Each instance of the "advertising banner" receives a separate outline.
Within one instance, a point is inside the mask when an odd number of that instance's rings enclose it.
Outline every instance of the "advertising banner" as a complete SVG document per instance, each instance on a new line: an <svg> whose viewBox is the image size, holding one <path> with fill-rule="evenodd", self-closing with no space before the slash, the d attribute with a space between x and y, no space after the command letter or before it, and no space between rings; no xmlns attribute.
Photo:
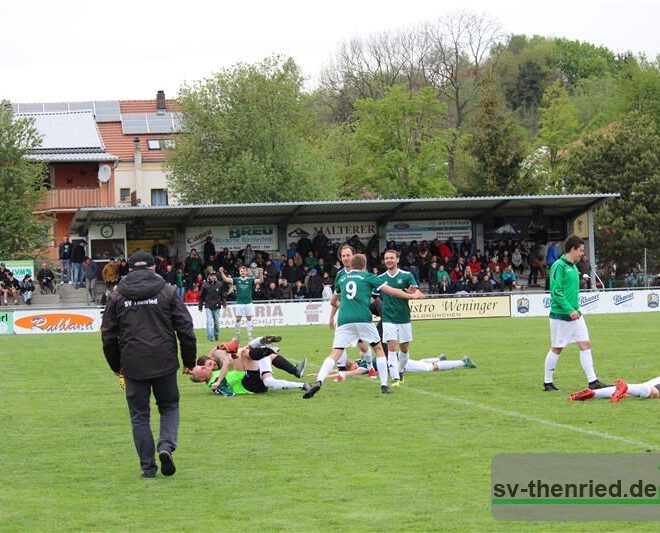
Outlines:
<svg viewBox="0 0 660 533"><path fill-rule="evenodd" d="M510 296L485 296L483 297L458 297L414 300L410 300L411 320L457 319L468 318L481 318L510 317Z"/></svg>
<svg viewBox="0 0 660 533"><path fill-rule="evenodd" d="M68 333L91 332L99 331L100 327L100 310L96 309L65 309L67 310L21 311L15 311L13 315L13 329L15 334L45 334Z"/></svg>
<svg viewBox="0 0 660 533"><path fill-rule="evenodd" d="M625 313L630 312L647 312L660 311L660 290L638 290L636 291L616 291L584 292L580 294L580 308L583 314ZM550 311L550 295L545 293L537 294L515 294L511 296L511 313L513 317L540 316L548 316Z"/></svg>
<svg viewBox="0 0 660 533"><path fill-rule="evenodd" d="M207 237L212 237L217 252L226 247L231 251L240 251L249 243L253 250L274 251L278 250L278 234L276 225L233 225L229 226L210 226L188 227L185 232L187 253L194 248L201 254Z"/></svg>
<svg viewBox="0 0 660 533"><path fill-rule="evenodd" d="M0 335L7 334L13 334L13 313L10 311L0 311Z"/></svg>
<svg viewBox="0 0 660 533"><path fill-rule="evenodd" d="M12 272L15 278L21 281L27 273L34 278L34 262L30 260L0 260L0 263L4 263L6 268Z"/></svg>
<svg viewBox="0 0 660 533"><path fill-rule="evenodd" d="M305 235L311 240L318 234L318 231L323 231L326 237L333 243L343 243L355 235L366 244L374 234L378 234L377 224L374 220L373 222L346 222L338 223L296 224L287 226L287 245L291 242L296 242Z"/></svg>
<svg viewBox="0 0 660 533"><path fill-rule="evenodd" d="M404 221L386 223L386 240L392 240L396 242L408 242L413 240L422 241L420 240L432 241L438 239L445 242L450 236L455 240L461 240L464 236L472 237L472 222L468 219L450 219L446 220Z"/></svg>

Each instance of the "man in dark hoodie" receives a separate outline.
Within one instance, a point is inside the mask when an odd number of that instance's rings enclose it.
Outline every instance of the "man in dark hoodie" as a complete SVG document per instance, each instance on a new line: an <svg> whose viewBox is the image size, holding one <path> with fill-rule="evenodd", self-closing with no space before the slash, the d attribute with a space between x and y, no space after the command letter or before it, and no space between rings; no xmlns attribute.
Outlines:
<svg viewBox="0 0 660 533"><path fill-rule="evenodd" d="M156 450L150 426L150 397L152 389L160 414L160 432L157 449L163 474L169 476L176 473L172 455L176 448L179 420L179 394L177 384L177 371L179 367L176 340L178 336L185 373L189 373L195 365L196 355L196 343L192 320L185 306L177 296L175 289L155 273L155 260L149 253L136 252L128 260L129 273L110 296L104 312L101 328L104 354L114 374L125 377L126 395L133 431L133 437L140 461L143 478L154 478L158 468L155 461Z"/></svg>

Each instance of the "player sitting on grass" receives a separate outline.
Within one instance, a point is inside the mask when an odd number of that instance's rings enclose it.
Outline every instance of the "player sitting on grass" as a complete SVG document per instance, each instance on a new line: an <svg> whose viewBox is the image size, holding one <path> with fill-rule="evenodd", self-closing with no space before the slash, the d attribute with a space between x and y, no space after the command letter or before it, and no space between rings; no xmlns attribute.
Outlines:
<svg viewBox="0 0 660 533"><path fill-rule="evenodd" d="M210 389L214 392L228 396L235 394L262 393L270 389L276 390L289 389L309 389L308 384L277 379L272 376L271 360L283 360L294 369L295 375L301 374L304 369L304 363L297 368L277 353L277 347L267 345L263 342L275 339L279 340L279 337L259 337L242 348L238 348L238 342L235 338L229 343L222 344L215 350L211 357L201 360L202 366L198 365L193 370L191 380L195 382L206 382Z"/></svg>
<svg viewBox="0 0 660 533"><path fill-rule="evenodd" d="M427 358L420 360L416 360L408 359L405 368L405 372L427 372L452 370L456 368L461 368L472 369L477 367L470 357L466 356L459 360L446 361L446 356L442 355L436 358ZM352 376L363 375L368 373L366 361L359 359L356 361L347 360L345 376ZM329 377L337 377L338 371L334 371L329 374Z"/></svg>
<svg viewBox="0 0 660 533"><path fill-rule="evenodd" d="M583 401L594 398L599 399L609 399L613 403L618 403L627 396L638 397L642 399L655 399L660 398L660 376L643 383L637 384L627 384L624 380L620 379L615 380L614 386L593 390L588 388L570 395L570 400L577 401Z"/></svg>

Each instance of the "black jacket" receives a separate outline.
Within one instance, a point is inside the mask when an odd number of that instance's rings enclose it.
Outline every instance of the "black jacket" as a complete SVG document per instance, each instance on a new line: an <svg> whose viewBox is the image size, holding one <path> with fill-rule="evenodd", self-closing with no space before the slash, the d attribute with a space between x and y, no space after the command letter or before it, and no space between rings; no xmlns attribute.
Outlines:
<svg viewBox="0 0 660 533"><path fill-rule="evenodd" d="M70 259L72 263L83 263L86 253L85 247L77 244L72 250Z"/></svg>
<svg viewBox="0 0 660 533"><path fill-rule="evenodd" d="M217 309L221 307L226 307L226 288L224 283L220 281L213 283L206 281L202 286L200 293L198 307L200 311L204 307L211 309Z"/></svg>
<svg viewBox="0 0 660 533"><path fill-rule="evenodd" d="M129 273L118 285L118 290L111 294L104 312L101 328L104 353L110 367L114 371L136 380L158 378L179 369L176 338L178 336L184 367L191 368L195 366L196 352L196 341L191 317L183 303L177 296L174 288L166 284L162 278L149 270L136 270Z"/></svg>
<svg viewBox="0 0 660 533"><path fill-rule="evenodd" d="M69 242L64 243L64 241L61 245L60 243L59 252L59 259L62 260L70 260L73 247L73 243Z"/></svg>

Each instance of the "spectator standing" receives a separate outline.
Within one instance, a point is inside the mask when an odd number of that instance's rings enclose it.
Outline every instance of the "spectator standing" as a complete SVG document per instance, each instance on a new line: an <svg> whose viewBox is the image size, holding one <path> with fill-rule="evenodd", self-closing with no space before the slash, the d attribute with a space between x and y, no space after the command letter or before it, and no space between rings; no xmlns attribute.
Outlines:
<svg viewBox="0 0 660 533"><path fill-rule="evenodd" d="M104 266L102 270L101 276L106 285L106 290L111 290L117 284L119 280L119 276L118 269L119 262L114 258Z"/></svg>
<svg viewBox="0 0 660 533"><path fill-rule="evenodd" d="M99 266L89 257L85 257L83 263L83 272L85 280L85 284L88 295L88 304L92 304L96 302L96 287L99 270Z"/></svg>
<svg viewBox="0 0 660 533"><path fill-rule="evenodd" d="M216 251L213 241L213 239L211 236L207 236L203 248L203 256L205 264L213 264L213 260L215 259Z"/></svg>
<svg viewBox="0 0 660 533"><path fill-rule="evenodd" d="M126 259L122 258L119 262L117 270L119 277L120 282L128 273L129 271L128 265Z"/></svg>
<svg viewBox="0 0 660 533"><path fill-rule="evenodd" d="M165 268L164 272L163 272L162 276L166 283L171 286L176 290L177 285L176 274L171 264L168 264Z"/></svg>
<svg viewBox="0 0 660 533"><path fill-rule="evenodd" d="M81 240L73 248L71 254L71 271L74 288L82 288L83 284L83 265L86 255L85 247L87 241Z"/></svg>
<svg viewBox="0 0 660 533"><path fill-rule="evenodd" d="M321 229L314 238L312 242L312 250L316 257L324 257L329 249L330 243L328 238Z"/></svg>
<svg viewBox="0 0 660 533"><path fill-rule="evenodd" d="M129 264L130 272L109 297L101 326L103 349L107 362L114 373L125 377L126 397L132 423L134 443L139 457L143 478L154 478L158 469L154 458L157 450L163 475L169 476L176 473L172 455L177 446L179 419L179 393L177 385L177 371L179 367L176 342L178 337L185 372L191 372L196 360L196 342L191 316L177 297L174 290L155 274L155 261L151 255L141 252L132 255ZM160 416L160 435L156 448L150 426L150 398L152 390L158 405Z"/></svg>
<svg viewBox="0 0 660 533"><path fill-rule="evenodd" d="M168 250L167 246L161 243L159 239L155 239L154 241L154 245L152 247L152 255L155 257L166 257L168 254Z"/></svg>
<svg viewBox="0 0 660 533"><path fill-rule="evenodd" d="M61 279L60 283L65 283L67 282L72 284L71 277L71 254L73 250L73 245L70 241L68 236L64 236L63 241L59 247L59 258L61 269Z"/></svg>
<svg viewBox="0 0 660 533"><path fill-rule="evenodd" d="M559 243L553 243L549 243L546 255L546 265L549 269L555 261L559 258L561 254L559 248Z"/></svg>
<svg viewBox="0 0 660 533"><path fill-rule="evenodd" d="M428 274L429 293L434 295L437 291L438 285L438 275L439 271L437 262L434 258L429 267Z"/></svg>
<svg viewBox="0 0 660 533"><path fill-rule="evenodd" d="M207 280L202 286L199 296L199 300L198 307L199 311L205 310L207 339L211 342L218 341L221 324L221 308L226 306L226 289L223 283L218 280L217 273L213 271L209 275Z"/></svg>
<svg viewBox="0 0 660 533"><path fill-rule="evenodd" d="M308 277L306 285L307 294L309 298L318 299L322 298L323 288L323 282L322 277L318 275L318 271L314 268L312 268Z"/></svg>
<svg viewBox="0 0 660 533"><path fill-rule="evenodd" d="M184 266L184 271L186 275L186 284L188 288L191 288L197 278L201 273L203 269L203 264L201 259L197 253L196 249L193 248L188 256L185 261Z"/></svg>
<svg viewBox="0 0 660 533"><path fill-rule="evenodd" d="M297 244L296 249L296 253L299 253L302 258L305 258L312 249L312 242L309 238L309 235L305 232L303 232Z"/></svg>
<svg viewBox="0 0 660 533"><path fill-rule="evenodd" d="M586 290L591 289L591 264L589 260L585 254L576 264L580 275L580 290Z"/></svg>
<svg viewBox="0 0 660 533"><path fill-rule="evenodd" d="M185 282L185 276L181 268L177 268L175 280L176 282L176 289L177 295L183 302L185 298L186 287Z"/></svg>
<svg viewBox="0 0 660 533"><path fill-rule="evenodd" d="M513 252L511 256L511 262L514 268L514 271L518 271L521 275L524 271L524 266L523 257L518 247L516 247Z"/></svg>

